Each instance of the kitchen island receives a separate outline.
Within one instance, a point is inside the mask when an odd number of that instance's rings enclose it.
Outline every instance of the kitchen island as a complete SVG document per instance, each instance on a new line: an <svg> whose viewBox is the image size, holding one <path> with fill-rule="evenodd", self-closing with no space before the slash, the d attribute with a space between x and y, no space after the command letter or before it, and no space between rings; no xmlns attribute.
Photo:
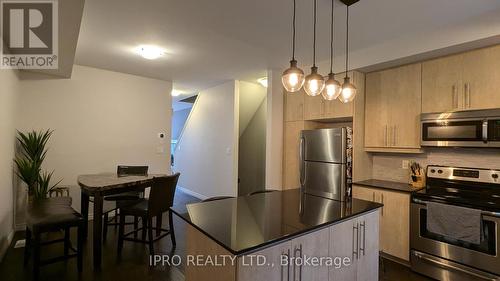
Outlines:
<svg viewBox="0 0 500 281"><path fill-rule="evenodd" d="M172 207L172 211L188 224L186 244L187 255L186 262L186 281L205 280L236 281L264 280L268 281L361 280L378 280L379 232L379 208L383 206L377 203L356 199L342 202L301 193L299 189L294 189L214 201Z"/></svg>

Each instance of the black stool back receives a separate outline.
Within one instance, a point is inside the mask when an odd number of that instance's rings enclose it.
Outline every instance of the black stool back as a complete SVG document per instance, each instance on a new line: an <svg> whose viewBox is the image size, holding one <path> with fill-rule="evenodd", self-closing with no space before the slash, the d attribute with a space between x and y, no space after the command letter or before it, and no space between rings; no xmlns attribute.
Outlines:
<svg viewBox="0 0 500 281"><path fill-rule="evenodd" d="M169 211L169 208L173 205L177 183L180 175L180 172L170 176L158 177L154 178L153 183L151 187L150 193L148 201L148 209L150 217Z"/></svg>

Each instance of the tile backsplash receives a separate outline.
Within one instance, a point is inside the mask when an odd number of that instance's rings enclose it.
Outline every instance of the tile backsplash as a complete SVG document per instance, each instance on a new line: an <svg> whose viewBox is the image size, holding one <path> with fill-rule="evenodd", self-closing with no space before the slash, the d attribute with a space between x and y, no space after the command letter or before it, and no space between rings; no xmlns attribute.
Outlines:
<svg viewBox="0 0 500 281"><path fill-rule="evenodd" d="M482 168L500 169L500 149L484 149L462 148L433 148L425 149L425 154L373 154L373 178L377 179L394 181L399 182L407 182L409 175L408 169L402 169L402 160L412 160L417 162L424 167L428 165L439 165L465 167Z"/></svg>

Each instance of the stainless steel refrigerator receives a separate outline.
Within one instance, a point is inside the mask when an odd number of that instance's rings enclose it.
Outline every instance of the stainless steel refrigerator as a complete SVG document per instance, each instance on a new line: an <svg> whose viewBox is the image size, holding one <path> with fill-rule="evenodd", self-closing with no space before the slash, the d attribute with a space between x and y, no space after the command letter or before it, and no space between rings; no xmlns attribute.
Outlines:
<svg viewBox="0 0 500 281"><path fill-rule="evenodd" d="M348 127L340 128L312 130L305 130L301 132L300 145L300 182L302 191L308 194L325 197L331 199L343 201L351 195L352 171L352 129Z"/></svg>

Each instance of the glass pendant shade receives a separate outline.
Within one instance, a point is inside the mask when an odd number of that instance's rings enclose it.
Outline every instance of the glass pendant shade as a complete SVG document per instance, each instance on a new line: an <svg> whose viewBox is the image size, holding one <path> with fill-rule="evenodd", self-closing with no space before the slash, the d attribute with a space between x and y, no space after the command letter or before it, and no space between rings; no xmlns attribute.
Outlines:
<svg viewBox="0 0 500 281"><path fill-rule="evenodd" d="M349 77L345 77L344 79L344 83L342 84L342 88L341 93L339 97L339 100L343 103L347 103L353 101L357 93L357 88L350 82L350 78Z"/></svg>
<svg viewBox="0 0 500 281"><path fill-rule="evenodd" d="M283 72L282 77L282 83L287 92L296 92L300 90L304 84L305 79L305 75L303 70L297 67L297 61L295 60L291 60L290 63L290 68L287 69Z"/></svg>
<svg viewBox="0 0 500 281"><path fill-rule="evenodd" d="M328 78L325 84L325 88L323 92L322 93L323 98L326 100L334 100L338 98L341 93L342 89L342 88L339 82L334 78L334 74L330 73Z"/></svg>
<svg viewBox="0 0 500 281"><path fill-rule="evenodd" d="M310 96L318 96L323 90L325 86L325 82L323 76L317 73L318 68L314 66L315 67L311 67L311 74L307 75L305 79L304 89L306 93Z"/></svg>

